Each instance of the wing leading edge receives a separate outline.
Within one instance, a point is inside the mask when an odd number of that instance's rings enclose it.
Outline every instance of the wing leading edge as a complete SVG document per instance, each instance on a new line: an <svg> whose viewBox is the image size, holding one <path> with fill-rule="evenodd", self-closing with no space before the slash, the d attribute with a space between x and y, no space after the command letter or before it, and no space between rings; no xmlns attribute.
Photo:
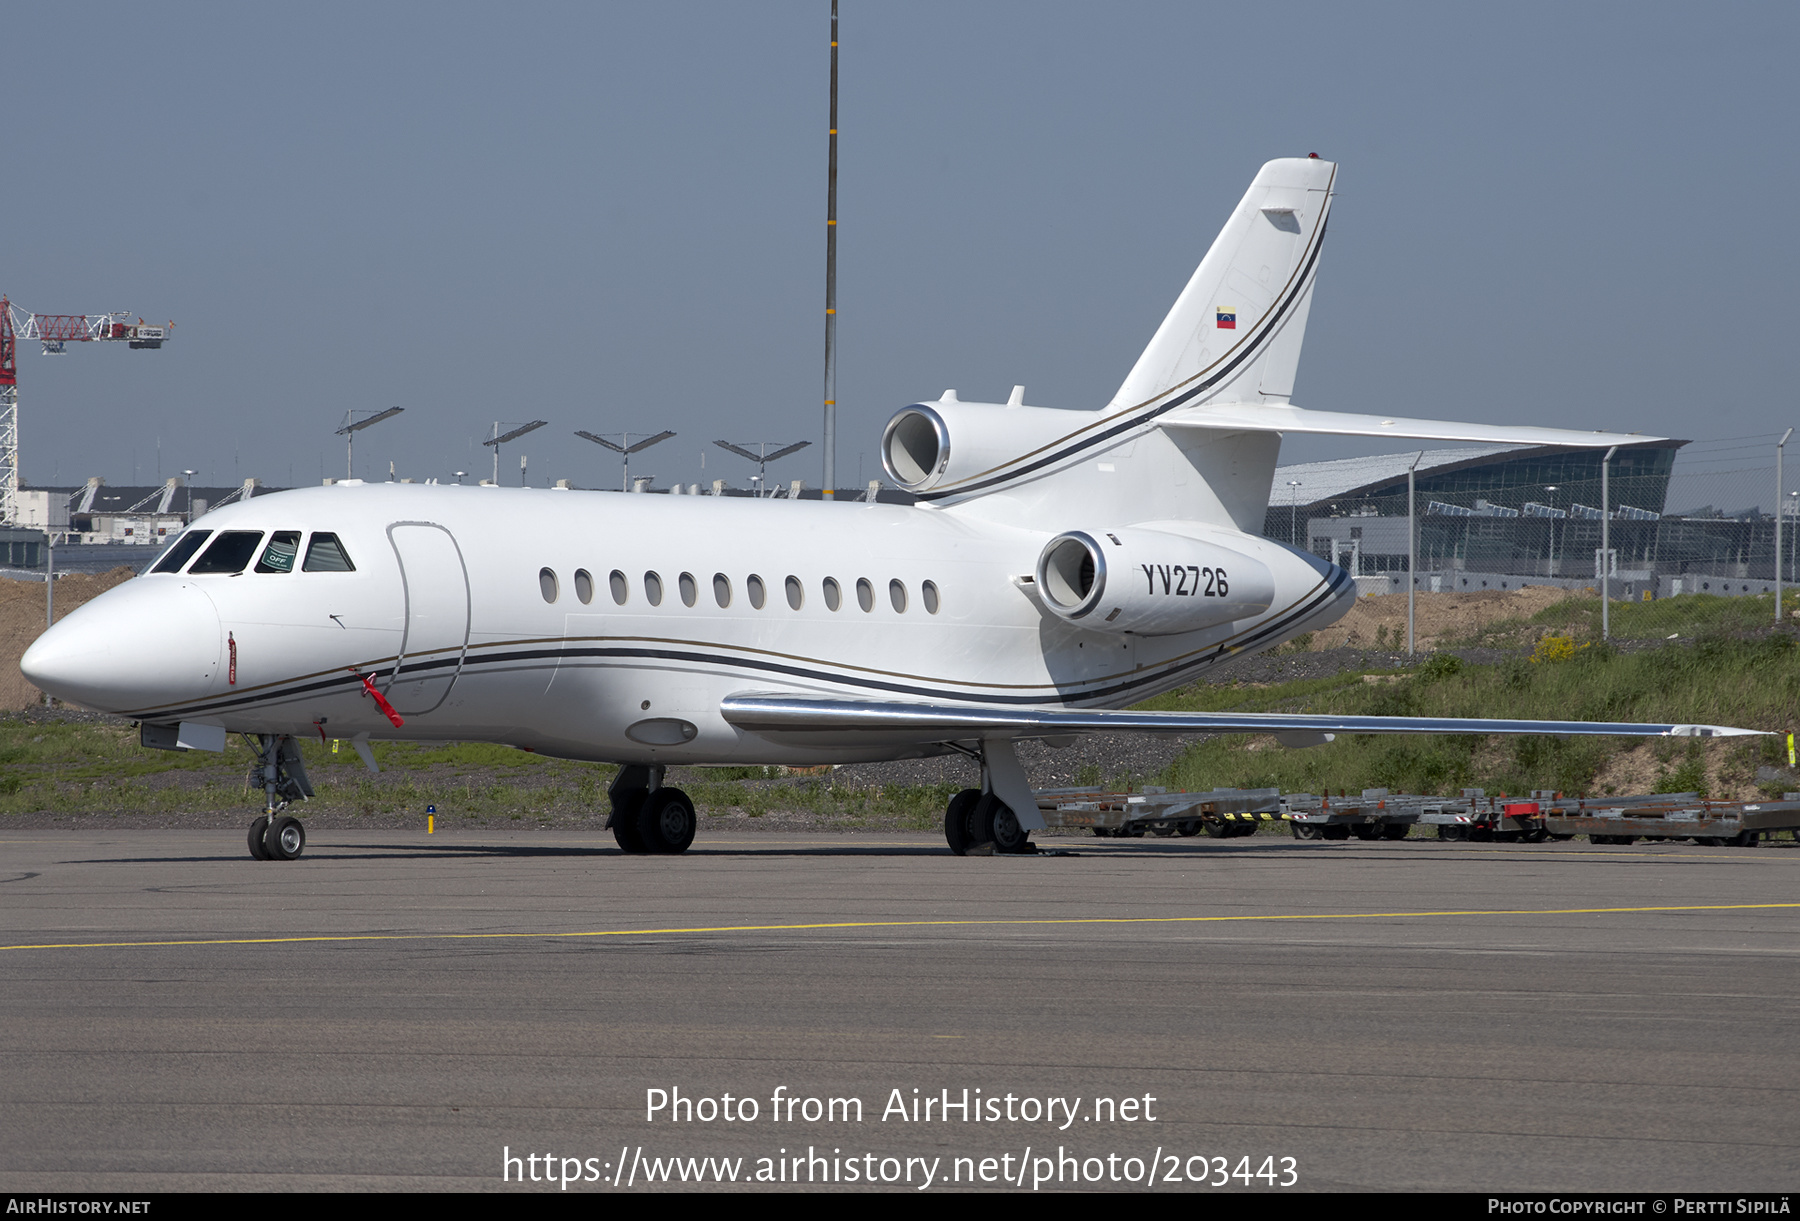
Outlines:
<svg viewBox="0 0 1800 1221"><path fill-rule="evenodd" d="M1009 740L1105 732L1191 733L1195 732L1274 734L1292 745L1313 745L1328 740L1322 735L1403 733L1698 737L1757 735L1762 731L1715 725L1261 713L1205 713L1043 709L854 700L775 694L746 693L725 698L720 712L731 725L754 734L812 745L888 743L915 744L975 740Z"/></svg>

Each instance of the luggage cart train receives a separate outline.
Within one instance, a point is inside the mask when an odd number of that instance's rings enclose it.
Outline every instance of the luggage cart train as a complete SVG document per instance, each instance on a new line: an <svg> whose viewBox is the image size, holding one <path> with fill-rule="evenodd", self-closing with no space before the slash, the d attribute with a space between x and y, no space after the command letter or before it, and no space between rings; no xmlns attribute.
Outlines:
<svg viewBox="0 0 1800 1221"><path fill-rule="evenodd" d="M1593 844L1628 845L1638 841L1690 840L1703 845L1751 846L1779 831L1800 836L1800 793L1785 793L1780 801L1710 801L1693 792L1574 798L1539 789L1523 800L1470 787L1454 798L1390 793L1387 789L1367 789L1359 795L1282 794L1276 789L1219 789L1197 792L1148 787L1132 792L1107 792L1097 788L1038 790L1038 806L1048 827L1090 828L1095 835L1112 837L1198 835L1227 838L1253 834L1265 823L1286 823L1297 840L1405 839L1415 826L1434 828L1438 840L1536 843L1585 835Z"/></svg>

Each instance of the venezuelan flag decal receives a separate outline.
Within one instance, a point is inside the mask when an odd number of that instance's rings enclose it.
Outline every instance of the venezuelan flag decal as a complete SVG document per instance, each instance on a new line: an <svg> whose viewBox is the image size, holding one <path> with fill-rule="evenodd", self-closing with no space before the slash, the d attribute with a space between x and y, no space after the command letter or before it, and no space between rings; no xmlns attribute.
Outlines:
<svg viewBox="0 0 1800 1221"><path fill-rule="evenodd" d="M1217 308L1216 313L1216 324L1218 330L1234 330L1236 323L1236 309Z"/></svg>

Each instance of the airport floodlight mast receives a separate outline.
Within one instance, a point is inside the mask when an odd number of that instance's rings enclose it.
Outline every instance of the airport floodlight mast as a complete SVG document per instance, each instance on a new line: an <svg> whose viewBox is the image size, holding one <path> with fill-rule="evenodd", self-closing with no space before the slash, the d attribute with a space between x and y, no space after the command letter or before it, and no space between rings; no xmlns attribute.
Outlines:
<svg viewBox="0 0 1800 1221"><path fill-rule="evenodd" d="M511 422L495 421L493 425L493 437L486 439L481 444L493 448L493 485L498 487L499 451L500 445L522 436L546 425L549 421L537 420L514 427L502 435L500 431L502 424Z"/></svg>
<svg viewBox="0 0 1800 1221"><path fill-rule="evenodd" d="M835 469L836 377L835 354L838 124L838 2L832 0L830 43L830 90L828 148L828 183L826 253L826 306L823 443L823 499L833 499L835 494Z"/></svg>
<svg viewBox="0 0 1800 1221"><path fill-rule="evenodd" d="M346 479L354 478L353 463L353 440L356 432L393 417L403 412L404 408L395 406L388 409L377 411L371 409L365 413L371 417L357 422L354 417L360 412L353 410L347 411L344 425L333 434L346 437L347 454Z"/></svg>
<svg viewBox="0 0 1800 1221"><path fill-rule="evenodd" d="M19 310L5 297L0 295L0 525L16 524L19 518L18 499L20 476L16 355L16 342L20 339L40 341L44 355L63 355L68 342L125 341L130 349L159 349L172 335L173 323L158 325L125 322L130 312L122 311L88 315L42 315Z"/></svg>
<svg viewBox="0 0 1800 1221"><path fill-rule="evenodd" d="M620 442L615 442L605 437L583 430L576 430L576 435L621 454L624 468L621 491L630 491L629 468L629 456L676 435L673 431L666 430L633 444L629 441L630 433L622 433Z"/></svg>
<svg viewBox="0 0 1800 1221"><path fill-rule="evenodd" d="M761 496L763 490L767 463L780 459L810 445L810 440L791 444L769 453L769 447L778 442L746 442L741 445L718 439L714 444L758 464L758 474L754 476L756 493ZM757 447L754 453L750 448L751 444Z"/></svg>

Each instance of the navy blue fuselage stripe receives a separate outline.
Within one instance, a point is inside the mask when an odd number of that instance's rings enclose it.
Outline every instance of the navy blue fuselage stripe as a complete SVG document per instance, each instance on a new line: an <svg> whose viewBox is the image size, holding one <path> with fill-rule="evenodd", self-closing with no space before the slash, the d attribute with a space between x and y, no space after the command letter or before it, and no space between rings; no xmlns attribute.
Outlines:
<svg viewBox="0 0 1800 1221"><path fill-rule="evenodd" d="M932 501L963 496L1012 481L1074 456L1122 433L1138 427L1190 401L1218 384L1245 362L1261 354L1291 307L1302 295L1311 278L1312 270L1322 246L1328 217L1321 219L1320 228L1301 274L1277 311L1268 317L1261 334L1228 362L1225 367L1204 382L1144 414L1122 421L1058 451L1015 467L979 482L942 490L918 493L919 500Z"/></svg>
<svg viewBox="0 0 1800 1221"><path fill-rule="evenodd" d="M593 658L666 660L782 675L873 690L968 703L1030 706L1051 703L1073 704L1125 694L1151 686L1251 648L1313 614L1341 592L1348 577L1340 568L1328 586L1301 606L1257 630L1250 637L1106 687L1054 696L1038 695L985 695L835 673L823 668L693 649L634 646L554 646L479 654L472 648L468 656L408 664L399 681L409 681L420 671L462 664L463 671L512 663ZM275 691L127 715L158 720L288 702L298 697L336 688L360 689L360 678L346 674ZM371 668L371 676L381 675L384 667Z"/></svg>

